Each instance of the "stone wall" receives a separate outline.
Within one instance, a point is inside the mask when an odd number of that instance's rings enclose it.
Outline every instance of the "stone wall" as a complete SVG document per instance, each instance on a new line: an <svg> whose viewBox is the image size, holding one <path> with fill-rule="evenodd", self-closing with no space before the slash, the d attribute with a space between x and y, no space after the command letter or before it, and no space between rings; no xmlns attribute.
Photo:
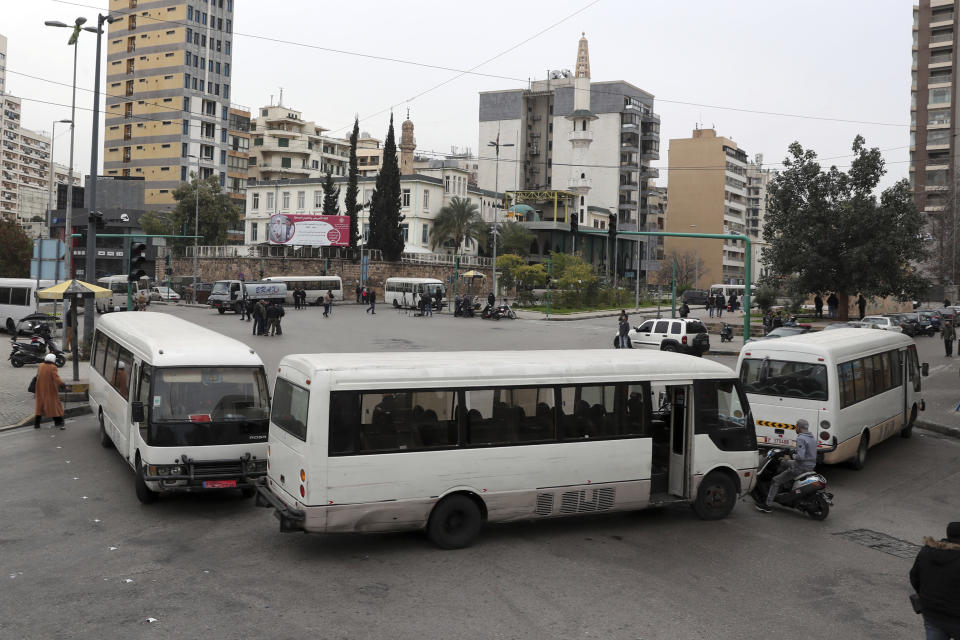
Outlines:
<svg viewBox="0 0 960 640"><path fill-rule="evenodd" d="M336 275L342 278L345 289L350 290L359 283L361 274L361 263L342 259L302 258L253 258L233 257L229 258L198 258L199 280L204 283L237 278L241 272L247 281L257 280L261 277L284 276ZM389 277L413 277L436 278L446 282L452 296L451 278L455 273L454 266L395 262L370 261L368 267L368 285L377 288L378 296L382 299L384 281ZM193 258L172 258L171 265L174 276L193 275ZM485 282L489 282L492 275L489 267L460 267L459 275L473 269L485 274ZM162 281L164 264L158 260L156 278ZM457 287L463 288L462 277Z"/></svg>

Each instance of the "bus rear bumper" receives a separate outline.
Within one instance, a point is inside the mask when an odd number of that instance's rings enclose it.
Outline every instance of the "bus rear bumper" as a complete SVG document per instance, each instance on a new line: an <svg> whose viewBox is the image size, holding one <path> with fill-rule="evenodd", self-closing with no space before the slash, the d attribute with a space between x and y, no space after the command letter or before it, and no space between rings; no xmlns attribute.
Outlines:
<svg viewBox="0 0 960 640"><path fill-rule="evenodd" d="M304 511L292 508L277 497L268 487L265 478L256 484L255 506L273 508L275 517L280 521L280 532L305 532L305 523L306 515Z"/></svg>

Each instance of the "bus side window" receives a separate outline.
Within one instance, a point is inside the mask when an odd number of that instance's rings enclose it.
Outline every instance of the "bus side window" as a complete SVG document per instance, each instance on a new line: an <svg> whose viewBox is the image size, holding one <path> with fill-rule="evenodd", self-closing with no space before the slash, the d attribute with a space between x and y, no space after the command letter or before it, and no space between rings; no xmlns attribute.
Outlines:
<svg viewBox="0 0 960 640"><path fill-rule="evenodd" d="M755 433L750 425L746 401L737 383L732 380L701 380L695 382L695 434L706 434L721 451L743 451L756 449Z"/></svg>
<svg viewBox="0 0 960 640"><path fill-rule="evenodd" d="M118 354L118 362L115 376L113 384L116 389L124 399L127 399L129 394L130 378L132 374L133 358L131 352L126 349L121 347Z"/></svg>
<svg viewBox="0 0 960 640"><path fill-rule="evenodd" d="M143 403L144 407L144 414L148 418L145 422L141 424L141 429L146 429L146 425L149 421L150 411L153 404L150 397L150 386L152 374L152 370L150 366L141 363L140 369L139 382L137 387L135 400Z"/></svg>

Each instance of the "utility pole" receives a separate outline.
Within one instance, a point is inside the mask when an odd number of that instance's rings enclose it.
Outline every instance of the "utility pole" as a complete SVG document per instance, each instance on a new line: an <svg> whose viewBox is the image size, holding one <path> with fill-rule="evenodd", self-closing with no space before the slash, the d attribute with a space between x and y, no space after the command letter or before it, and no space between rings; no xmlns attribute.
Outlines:
<svg viewBox="0 0 960 640"><path fill-rule="evenodd" d="M495 141L489 141L488 146L495 148L495 192L496 204L494 210L493 233L493 250L492 279L493 291L495 295L498 291L497 282L497 235L498 213L501 206L502 200L499 196L498 188L499 170L499 156L501 147L514 147L514 143L501 143L499 130Z"/></svg>

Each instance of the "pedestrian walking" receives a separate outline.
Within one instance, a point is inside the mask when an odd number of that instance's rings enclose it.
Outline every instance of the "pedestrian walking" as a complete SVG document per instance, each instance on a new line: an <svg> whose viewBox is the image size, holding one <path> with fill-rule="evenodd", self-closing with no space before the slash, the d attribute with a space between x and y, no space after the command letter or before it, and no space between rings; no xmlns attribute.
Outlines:
<svg viewBox="0 0 960 640"><path fill-rule="evenodd" d="M66 337L63 346L63 351L70 353L73 339L72 312L72 305L75 303L64 304L63 317L63 324L66 328Z"/></svg>
<svg viewBox="0 0 960 640"><path fill-rule="evenodd" d="M253 335L264 335L264 330L266 318L265 310L262 299L254 303L252 312L253 318L253 324L252 331Z"/></svg>
<svg viewBox="0 0 960 640"><path fill-rule="evenodd" d="M685 302L683 302L679 310L680 316L682 318L686 318L689 314L690 310L688 304Z"/></svg>
<svg viewBox="0 0 960 640"><path fill-rule="evenodd" d="M823 300L818 293L814 298L815 318L823 319Z"/></svg>
<svg viewBox="0 0 960 640"><path fill-rule="evenodd" d="M859 318L861 321L865 317L866 301L862 294L858 295L857 305L859 312Z"/></svg>
<svg viewBox="0 0 960 640"><path fill-rule="evenodd" d="M248 299L244 298L239 301L240 320L243 321L247 318L248 309L247 306L247 300Z"/></svg>
<svg viewBox="0 0 960 640"><path fill-rule="evenodd" d="M358 304L361 303L361 296L362 288L358 283L355 290L356 294L356 301Z"/></svg>
<svg viewBox="0 0 960 640"><path fill-rule="evenodd" d="M737 311L738 305L738 298L735 292L733 292L730 297L729 302L731 312Z"/></svg>
<svg viewBox="0 0 960 640"><path fill-rule="evenodd" d="M369 300L369 306L366 310L367 313L375 314L376 294L375 289L370 289L366 295L366 299Z"/></svg>
<svg viewBox="0 0 960 640"><path fill-rule="evenodd" d="M717 293L715 299L716 313L718 318L722 317L723 312L726 304L726 300L724 296L722 291Z"/></svg>
<svg viewBox="0 0 960 640"><path fill-rule="evenodd" d="M300 290L299 285L293 289L292 295L294 307L295 310L299 310L301 308L300 297Z"/></svg>
<svg viewBox="0 0 960 640"><path fill-rule="evenodd" d="M324 308L323 317L327 317L331 316L333 299L332 291L328 290L324 296Z"/></svg>
<svg viewBox="0 0 960 640"><path fill-rule="evenodd" d="M715 294L712 293L708 295L706 303L706 308L708 312L710 318L713 318L715 313Z"/></svg>
<svg viewBox="0 0 960 640"><path fill-rule="evenodd" d="M839 306L839 300L835 293L831 293L828 297L827 302L829 318L836 320Z"/></svg>
<svg viewBox="0 0 960 640"><path fill-rule="evenodd" d="M944 343L945 353L945 357L952 357L953 353L953 343L956 338L956 331L953 323L949 320L945 320L944 324L941 330L941 337Z"/></svg>
<svg viewBox="0 0 960 640"><path fill-rule="evenodd" d="M948 524L945 539L937 540L930 537L924 537L924 545L918 553L909 575L910 582L917 594L919 602L919 611L922 615L927 640L945 640L960 638L960 522L955 521Z"/></svg>
<svg viewBox="0 0 960 640"><path fill-rule="evenodd" d="M629 322L624 311L622 312L619 320L618 335L619 343L618 348L625 349L630 347L630 340L628 335L630 328Z"/></svg>
<svg viewBox="0 0 960 640"><path fill-rule="evenodd" d="M250 298L245 299L246 321L250 322L252 319L252 313L256 306L256 304L254 300Z"/></svg>
<svg viewBox="0 0 960 640"><path fill-rule="evenodd" d="M361 294L361 300L362 304L368 304L368 301L369 291L365 285L362 289Z"/></svg>
<svg viewBox="0 0 960 640"><path fill-rule="evenodd" d="M38 368L34 389L35 397L35 405L34 428L39 430L42 417L54 418L54 425L62 430L65 428L64 421L64 410L59 398L59 392L64 386L58 374L58 370L55 363L56 359L55 355L51 353L44 356L44 361Z"/></svg>

